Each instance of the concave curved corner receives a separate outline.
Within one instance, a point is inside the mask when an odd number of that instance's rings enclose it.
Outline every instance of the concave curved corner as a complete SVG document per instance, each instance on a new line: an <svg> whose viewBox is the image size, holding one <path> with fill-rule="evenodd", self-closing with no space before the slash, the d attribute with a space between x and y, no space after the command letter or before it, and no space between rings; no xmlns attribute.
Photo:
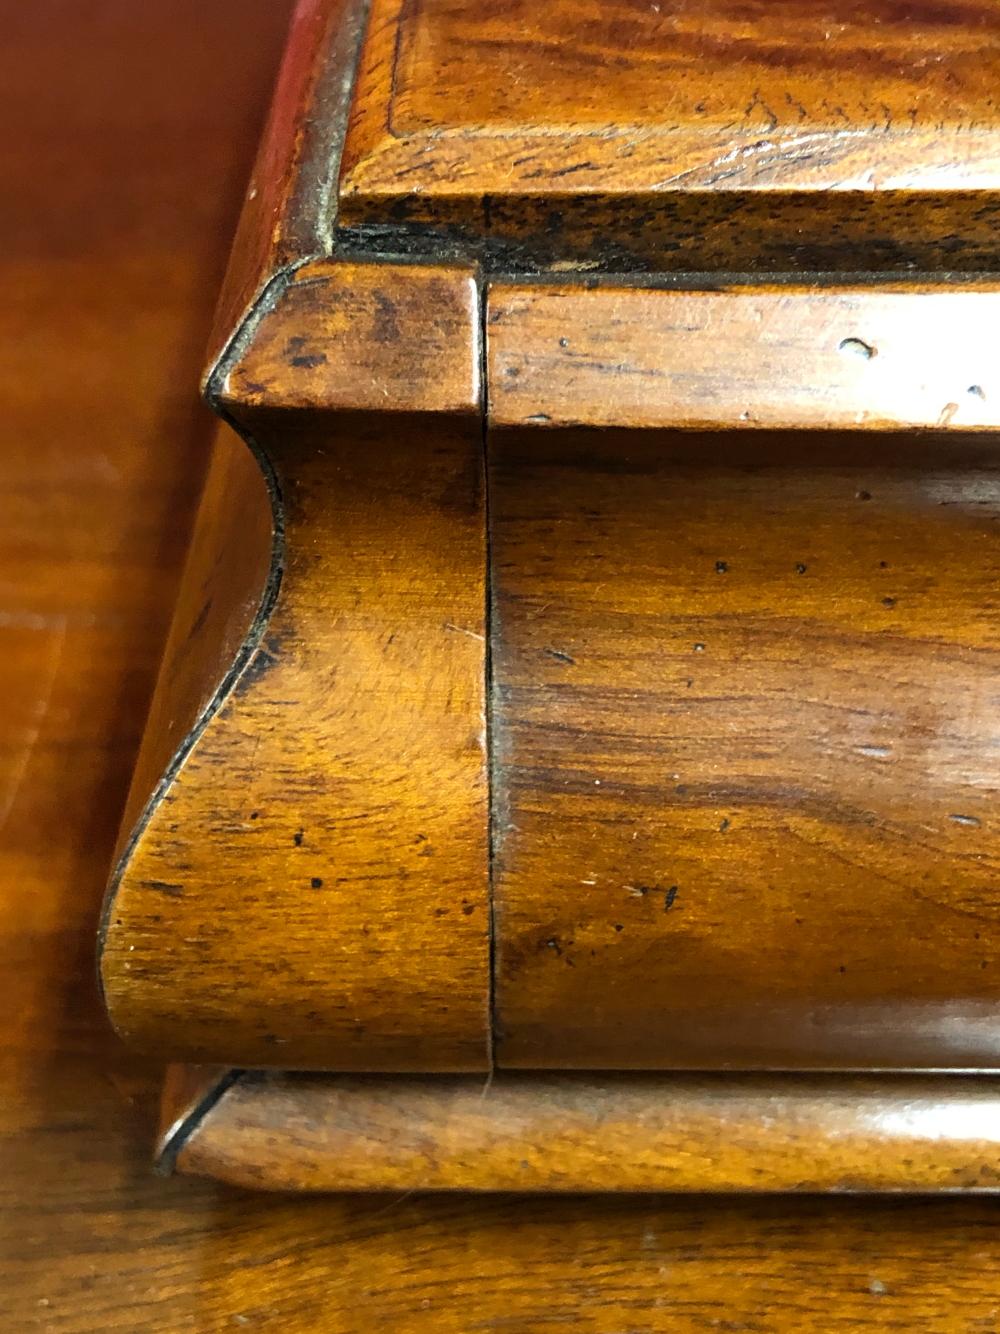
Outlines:
<svg viewBox="0 0 1000 1334"><path fill-rule="evenodd" d="M212 381L226 410L243 423L266 471L273 455L274 559L251 636L150 802L119 867L105 919L104 977L107 1005L121 1036L147 1052L176 1061L255 1068L481 1071L488 1068L489 992L487 810L485 759L485 539L480 366L480 287L473 269L435 266L345 265L325 261L281 279L238 361L221 363ZM198 620L197 573L186 579L187 610L173 641ZM231 532L245 544L245 506L228 504ZM387 300L395 310L390 341L378 319ZM413 681L440 681L438 690L412 689ZM420 779L422 769L436 775L432 793ZM412 598L415 569L427 594ZM287 554L281 496L288 494ZM247 467L251 454L229 433ZM317 932L330 943L317 955Z"/></svg>
<svg viewBox="0 0 1000 1334"><path fill-rule="evenodd" d="M278 598L284 563L284 517L280 490L272 463L255 439L230 415L220 401L220 391L230 371L251 344L261 319L275 307L300 266L330 254L336 207L336 186L361 43L366 30L371 0L297 0L271 106L239 222L209 342L202 392L206 402L243 441L268 489L271 528L269 567L252 617L227 666L191 718L184 737L167 754L152 745L151 736L158 699L162 703L172 650L176 651L179 611L171 628L121 828L98 934L97 958L99 983L104 994L102 959L119 886L138 843L153 814L206 729L238 684L261 642ZM205 496L195 524L206 526ZM192 557L188 560L181 591L190 583ZM212 463L217 466L221 436Z"/></svg>
<svg viewBox="0 0 1000 1334"><path fill-rule="evenodd" d="M255 657L276 605L284 568L284 519L281 495L271 462L253 439L224 425L217 436L180 590L122 822L100 924L97 950L98 972L106 1004L110 998L104 986L103 959L118 892L136 850L151 819L213 719L223 707ZM233 550L227 539L240 529L242 549Z"/></svg>

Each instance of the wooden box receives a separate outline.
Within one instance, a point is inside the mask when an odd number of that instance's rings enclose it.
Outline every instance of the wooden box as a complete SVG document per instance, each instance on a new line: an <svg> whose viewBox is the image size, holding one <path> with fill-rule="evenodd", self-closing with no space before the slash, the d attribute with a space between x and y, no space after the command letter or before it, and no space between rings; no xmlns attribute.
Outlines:
<svg viewBox="0 0 1000 1334"><path fill-rule="evenodd" d="M222 427L126 818L101 944L110 1014L127 1039L178 1064L166 1095L162 1162L260 1185L301 1188L994 1190L1000 1169L999 694L1000 348L1000 126L992 80L1000 17L994 6L946 0L935 9L639 3L302 0L234 251L204 385Z"/></svg>

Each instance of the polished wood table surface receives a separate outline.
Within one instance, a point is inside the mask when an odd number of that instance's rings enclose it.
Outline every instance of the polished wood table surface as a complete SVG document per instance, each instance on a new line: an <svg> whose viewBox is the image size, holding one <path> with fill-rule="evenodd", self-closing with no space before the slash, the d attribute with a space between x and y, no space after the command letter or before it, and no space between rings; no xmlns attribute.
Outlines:
<svg viewBox="0 0 1000 1334"><path fill-rule="evenodd" d="M28 8L7 6L0 97L5 127L0 258L4 298L0 368L4 406L0 501L0 943L4 981L0 1052L0 1323L5 1334L265 1330L304 1334L581 1330L581 1334L718 1331L994 1331L999 1320L1000 1207L989 1200L583 1198L257 1195L188 1178L155 1179L149 1166L161 1069L132 1058L109 1033L94 983L93 948L101 896L213 429L194 392L212 308L288 16L285 0L151 0L140 6L109 0L84 7L48 0Z"/></svg>

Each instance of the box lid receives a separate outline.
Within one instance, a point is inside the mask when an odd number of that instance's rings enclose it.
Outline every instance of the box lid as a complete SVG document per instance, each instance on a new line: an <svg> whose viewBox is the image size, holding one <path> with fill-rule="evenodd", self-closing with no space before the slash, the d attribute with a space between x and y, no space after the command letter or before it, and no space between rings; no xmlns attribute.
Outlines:
<svg viewBox="0 0 1000 1334"><path fill-rule="evenodd" d="M902 3L898 0L699 0L375 0L361 57L340 179L340 226L344 242L418 248L429 236L477 242L498 267L857 269L980 268L994 260L1000 156L1000 118L994 92L1000 9L981 0Z"/></svg>

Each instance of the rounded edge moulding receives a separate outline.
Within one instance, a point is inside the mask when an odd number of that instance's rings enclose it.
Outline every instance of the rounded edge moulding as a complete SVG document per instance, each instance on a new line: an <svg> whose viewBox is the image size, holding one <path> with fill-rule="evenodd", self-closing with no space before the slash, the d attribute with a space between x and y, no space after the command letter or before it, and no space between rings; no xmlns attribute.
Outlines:
<svg viewBox="0 0 1000 1334"><path fill-rule="evenodd" d="M426 1191L804 1193L996 1193L1000 1187L1000 1121L996 1080L956 1077L895 1077L500 1073L489 1083L471 1076L347 1076L208 1072L198 1085L174 1074L175 1099L164 1118L163 1169L216 1177L252 1189L307 1191Z"/></svg>

